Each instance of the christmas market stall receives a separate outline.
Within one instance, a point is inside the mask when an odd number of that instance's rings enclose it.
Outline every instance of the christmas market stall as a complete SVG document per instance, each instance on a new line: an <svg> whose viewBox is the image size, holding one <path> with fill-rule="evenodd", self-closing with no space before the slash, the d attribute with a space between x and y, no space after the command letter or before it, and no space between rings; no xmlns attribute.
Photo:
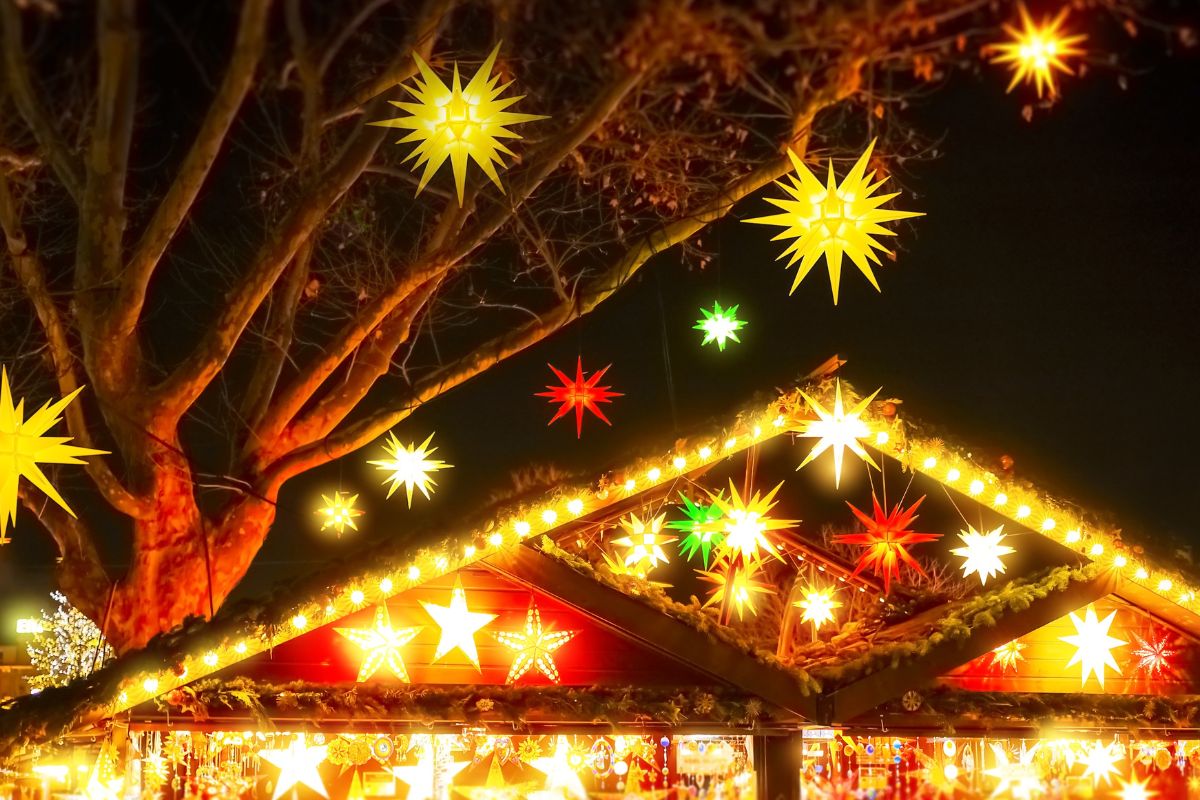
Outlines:
<svg viewBox="0 0 1200 800"><path fill-rule="evenodd" d="M228 607L208 622L198 620L70 685L11 702L0 711L0 746L23 797L81 792L88 797L402 798L763 797L1200 797L1200 702L1196 685L1200 602L1178 558L1019 477L1012 457L985 458L909 417L898 398L858 393L828 370L795 389L758 401L711 431L673 442L584 483L531 489L456 529L408 535L279 590L267 600ZM440 462L429 439L406 445L393 435L378 462L393 490L430 495ZM549 393L580 431L612 392L578 368L583 391ZM354 497L337 494L322 509L328 525L355 527Z"/></svg>

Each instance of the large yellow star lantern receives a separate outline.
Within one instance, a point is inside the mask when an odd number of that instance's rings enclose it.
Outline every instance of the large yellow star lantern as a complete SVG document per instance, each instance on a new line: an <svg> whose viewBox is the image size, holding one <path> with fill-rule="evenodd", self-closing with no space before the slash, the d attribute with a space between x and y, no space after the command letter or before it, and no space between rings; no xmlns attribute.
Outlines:
<svg viewBox="0 0 1200 800"><path fill-rule="evenodd" d="M1110 667L1119 675L1121 671L1111 651L1118 647L1128 646L1128 642L1112 636L1108 633L1115 618L1116 610L1112 611L1103 621L1099 619L1093 606L1089 605L1082 620L1074 612L1070 612L1070 619L1076 630L1076 634L1060 637L1062 641L1075 647L1076 651L1067 665L1068 669L1076 664L1080 664L1082 670L1081 685L1086 687L1089 677L1094 674L1100 687L1104 689L1106 667Z"/></svg>
<svg viewBox="0 0 1200 800"><path fill-rule="evenodd" d="M421 601L422 606L438 625L441 631L441 636L433 660L438 661L453 650L459 649L476 669L480 671L480 667L475 637L475 633L496 618L496 614L469 611L466 595L460 578L456 578L449 606L443 606Z"/></svg>
<svg viewBox="0 0 1200 800"><path fill-rule="evenodd" d="M803 392L800 393L817 418L802 421L799 433L802 437L819 439L797 469L801 469L828 449L833 453L835 487L839 487L845 453L847 449L872 467L880 468L859 441L871 435L871 430L861 416L881 390L880 388L848 410L844 408L839 379L835 384L835 398L832 410L826 409L822 404Z"/></svg>
<svg viewBox="0 0 1200 800"><path fill-rule="evenodd" d="M511 112L506 110L524 96L499 97L512 83L498 85L499 77L491 74L499 49L497 45L464 88L461 83L458 64L454 64L451 85L447 86L429 66L414 52L413 57L420 74L414 86L405 86L416 102L389 101L407 114L394 119L377 121L370 124L411 130L397 143L419 142L404 160L414 160L414 169L425 165L416 191L420 192L448 158L451 162L459 203L463 202L468 159L473 160L495 185L503 191L495 165L505 166L500 154L515 155L500 140L522 138L506 126L547 118L545 116Z"/></svg>
<svg viewBox="0 0 1200 800"><path fill-rule="evenodd" d="M1042 98L1045 92L1052 98L1058 95L1055 73L1075 74L1064 58L1083 56L1086 52L1078 46L1087 38L1082 34L1067 34L1062 28L1070 9L1068 4L1063 4L1057 15L1051 19L1047 16L1040 26L1036 24L1023 3L1018 3L1021 29L1005 24L1003 28L1010 38L1009 42L990 45L987 50L993 52L992 63L1012 65L1013 77L1006 91L1010 91L1022 82L1035 84L1038 97Z"/></svg>
<svg viewBox="0 0 1200 800"><path fill-rule="evenodd" d="M277 800L295 786L301 784L322 796L328 798L328 793L317 769L319 764L325 760L327 753L327 746L308 746L305 734L296 734L287 748L262 750L259 754L260 758L280 770L280 774L276 782L272 800Z"/></svg>
<svg viewBox="0 0 1200 800"><path fill-rule="evenodd" d="M493 636L502 644L516 653L505 682L512 685L531 670L535 670L554 683L560 682L559 672L552 654L576 636L578 631L557 631L544 628L535 600L531 597L528 606L524 630L493 632Z"/></svg>
<svg viewBox="0 0 1200 800"><path fill-rule="evenodd" d="M6 369L0 366L0 545L7 542L7 531L10 524L15 525L19 480L24 477L69 514L75 514L41 469L39 464L84 464L80 457L105 454L104 451L70 445L71 437L44 436L46 432L60 421L62 412L82 390L83 386L54 403L47 402L39 410L24 419L24 399L14 404Z"/></svg>
<svg viewBox="0 0 1200 800"><path fill-rule="evenodd" d="M336 628L337 633L348 639L365 652L357 678L357 682L366 682L385 664L396 677L406 683L411 682L400 650L422 630L423 626L396 629L392 627L387 606L381 603L377 608L372 628Z"/></svg>
<svg viewBox="0 0 1200 800"><path fill-rule="evenodd" d="M442 460L429 458L438 448L429 446L434 434L431 433L419 447L412 443L405 448L393 433L389 432L389 438L383 447L388 458L367 462L378 469L391 473L384 479L384 483L390 483L388 494L389 499L400 485L405 485L408 505L411 509L414 488L419 490L429 500L431 488L437 485L431 474L436 471L453 467Z"/></svg>
<svg viewBox="0 0 1200 800"><path fill-rule="evenodd" d="M923 215L923 213L880 208L883 204L896 197L900 192L875 196L875 191L887 181L885 177L874 183L875 172L866 173L874 145L873 140L839 185L830 160L827 181L824 185L792 150L787 151L795 172L788 175L790 185L777 180L776 184L788 194L786 198L765 198L780 209L781 213L745 220L750 223L778 226L784 229L772 240L794 239L779 257L790 257L788 267L800 262L791 290L795 290L821 257L825 257L835 305L838 301L842 261L847 256L877 290L881 290L869 262L881 263L875 252L887 250L875 237L881 235L892 236L896 234L882 223Z"/></svg>
<svg viewBox="0 0 1200 800"><path fill-rule="evenodd" d="M782 482L764 496L757 491L743 498L731 480L729 486L729 498L724 497L724 493L710 494L710 499L722 512L718 518L702 523L703 531L723 534L720 543L714 547L717 561L728 563L740 558L743 563L748 565L760 563L768 554L782 561L783 557L776 546L766 534L771 531L790 528L796 524L796 520L771 518L770 513L776 504L775 497L783 485Z"/></svg>

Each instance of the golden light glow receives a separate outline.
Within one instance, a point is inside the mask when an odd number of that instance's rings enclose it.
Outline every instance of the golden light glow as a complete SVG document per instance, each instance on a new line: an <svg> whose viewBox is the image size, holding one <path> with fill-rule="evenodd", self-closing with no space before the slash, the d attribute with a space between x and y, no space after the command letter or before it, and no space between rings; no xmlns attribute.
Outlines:
<svg viewBox="0 0 1200 800"><path fill-rule="evenodd" d="M814 631L818 631L823 624L834 622L834 610L843 606L842 602L834 599L835 590L832 586L819 589L810 586L804 590L803 599L793 604L803 610L801 622L811 623Z"/></svg>
<svg viewBox="0 0 1200 800"><path fill-rule="evenodd" d="M353 530L357 530L355 519L363 515L365 511L355 508L358 494L345 496L339 491L335 491L331 497L322 495L324 505L315 512L322 519L321 530L333 528L339 537L347 526Z"/></svg>
<svg viewBox="0 0 1200 800"><path fill-rule="evenodd" d="M675 542L677 537L662 534L662 530L665 520L665 514L660 514L645 521L641 520L635 513L630 513L620 520L620 525L626 532L626 536L613 540L613 544L627 549L624 555L624 566L636 574L644 575L659 565L669 563L669 558L663 549L663 545Z"/></svg>
<svg viewBox="0 0 1200 800"><path fill-rule="evenodd" d="M878 393L880 389L863 399L848 412L844 409L839 379L835 383L835 399L832 411L827 410L817 401L805 393L799 392L812 411L817 415L817 419L803 421L799 435L808 438L818 438L817 442L798 468L802 468L828 449L832 450L834 464L835 486L839 487L845 449L849 450L868 464L879 470L878 466L859 441L871 436L871 430L861 418Z"/></svg>
<svg viewBox="0 0 1200 800"><path fill-rule="evenodd" d="M552 654L576 636L579 631L554 631L543 627L539 611L531 595L523 632L493 632L493 636L503 645L516 652L505 683L513 684L532 669L542 674L553 683L560 682L560 675Z"/></svg>
<svg viewBox="0 0 1200 800"><path fill-rule="evenodd" d="M795 520L776 519L768 516L775 504L774 498L782 486L782 482L764 496L756 491L748 498L743 498L730 479L728 499L723 494L710 494L711 501L721 512L720 518L702 523L700 533L717 532L723 535L722 541L713 548L717 559L729 561L739 557L746 563L758 563L764 556L760 549L782 561L782 555L765 534L769 531L789 528L796 524Z"/></svg>
<svg viewBox="0 0 1200 800"><path fill-rule="evenodd" d="M476 632L495 619L497 615L469 611L465 591L462 586L461 578L456 578L449 606L441 606L422 601L421 604L438 625L441 630L441 637L434 656L434 662L438 661L454 649L460 649L476 669L480 670L477 648L474 636Z"/></svg>
<svg viewBox="0 0 1200 800"><path fill-rule="evenodd" d="M773 593L774 587L753 578L753 573L746 569L737 569L732 576L727 571L713 571L695 570L700 580L713 584L714 588L710 592L710 596L703 606L722 605L728 592L732 604L737 613L739 620L743 619L746 609L756 616L756 595Z"/></svg>
<svg viewBox="0 0 1200 800"><path fill-rule="evenodd" d="M992 63L1009 64L1014 75L1006 91L1010 91L1022 82L1035 84L1039 99L1046 93L1052 98L1058 95L1055 71L1071 75L1075 73L1065 59L1084 55L1085 51L1078 46L1088 37L1082 34L1070 34L1062 29L1069 12L1069 5L1064 4L1054 18L1045 17L1040 25L1035 23L1023 3L1018 3L1021 28L1006 24L1003 28L1010 38L1009 42L991 45L988 49L996 54L991 58Z"/></svg>
<svg viewBox="0 0 1200 800"><path fill-rule="evenodd" d="M1067 669L1076 664L1080 664L1082 669L1081 685L1086 687L1089 677L1094 674L1102 690L1105 683L1105 667L1111 667L1118 675L1122 672L1111 652L1114 648L1126 646L1128 642L1109 635L1109 630L1115 618L1116 610L1112 611L1103 621L1099 620L1094 607L1089 605L1082 619L1071 611L1070 618L1077 632L1071 636L1058 637L1063 641L1076 647L1076 651L1067 665Z"/></svg>
<svg viewBox="0 0 1200 800"><path fill-rule="evenodd" d="M545 790L548 796L563 797L573 800L585 800L588 796L582 784L576 769L570 762L570 745L566 736L560 735L556 737L554 755L532 759L529 763L532 767L546 775Z"/></svg>
<svg viewBox="0 0 1200 800"><path fill-rule="evenodd" d="M84 788L83 795L87 800L119 800L123 794L124 780L123 775L119 774L116 765L116 756L110 744L105 743L98 753L96 761L91 769L87 783Z"/></svg>
<svg viewBox="0 0 1200 800"><path fill-rule="evenodd" d="M1034 758L1039 748L1039 743L1028 749L1023 748L1016 762L1010 761L1006 748L997 742L991 745L996 764L992 769L986 770L985 774L996 779L998 783L990 796L995 797L1009 797L1015 800L1029 800L1043 793L1044 788L1041 775Z"/></svg>
<svg viewBox="0 0 1200 800"><path fill-rule="evenodd" d="M867 172L874 144L873 140L839 185L830 160L827 180L824 185L792 150L788 153L795 172L787 174L789 183L775 182L789 196L782 198L766 198L769 203L781 209L781 213L745 220L750 223L778 226L784 229L773 240L794 239L779 258L791 256L787 266L800 265L790 291L795 290L823 255L826 261L835 306L838 299L843 256L848 257L876 289L880 289L869 262L880 264L876 251L888 252L875 236L892 236L896 234L882 223L918 216L922 213L880 208L883 204L898 196L899 192L880 195L873 194L887 181L886 176L875 183L876 171Z"/></svg>
<svg viewBox="0 0 1200 800"><path fill-rule="evenodd" d="M1080 760L1086 767L1082 778L1091 778L1092 786L1097 786L1102 781L1105 785L1109 785L1113 777L1117 775L1116 762L1123 761L1125 757L1118 745L1114 743L1104 743L1098 740L1090 744L1083 745L1081 749Z"/></svg>
<svg viewBox="0 0 1200 800"><path fill-rule="evenodd" d="M950 552L965 559L962 567L964 578L977 574L982 585L986 585L988 579L1006 571L1001 557L1015 552L1014 548L1001 544L1006 536L1001 525L986 533L977 532L972 526L968 526L968 530L959 532L958 536L965 546L951 549Z"/></svg>
<svg viewBox="0 0 1200 800"><path fill-rule="evenodd" d="M434 737L429 734L414 734L410 740L411 746L407 752L418 751L417 764L390 767L389 771L409 788L405 797L409 800L434 800L435 778L438 768L436 760ZM469 765L471 761L459 761L442 764L441 775L444 783L448 784L456 774Z"/></svg>
<svg viewBox="0 0 1200 800"><path fill-rule="evenodd" d="M277 800L298 784L305 786L323 797L328 798L328 794L317 769L318 765L326 759L327 747L323 745L308 747L305 734L296 734L286 749L264 749L259 752L259 757L280 770L280 774L276 782L272 800Z"/></svg>
<svg viewBox="0 0 1200 800"><path fill-rule="evenodd" d="M1119 778L1122 787L1118 790L1117 797L1121 800L1149 800L1157 796L1158 793L1148 788L1150 778L1148 777L1140 782L1134 778L1128 781Z"/></svg>
<svg viewBox="0 0 1200 800"><path fill-rule="evenodd" d="M407 114L394 119L377 121L370 124L411 130L397 144L419 142L404 160L414 159L414 169L425 165L418 186L418 194L448 158L451 163L459 203L463 202L468 159L473 160L495 185L503 191L495 165L505 166L500 154L514 155L500 140L522 138L506 126L547 118L540 115L517 113L506 110L524 96L499 97L512 83L499 84L499 77L491 74L499 49L497 45L465 87L461 86L458 64L454 64L451 85L447 86L414 51L413 57L420 74L413 86L405 86L416 102L388 101Z"/></svg>
<svg viewBox="0 0 1200 800"><path fill-rule="evenodd" d="M357 682L364 682L370 679L385 664L397 678L406 683L411 682L401 654L401 648L408 643L422 630L423 626L396 629L392 627L389 612L386 604L382 603L377 607L373 625L369 628L335 628L336 632L351 641L365 653L357 677Z"/></svg>
<svg viewBox="0 0 1200 800"><path fill-rule="evenodd" d="M104 451L70 445L72 436L45 436L46 432L60 421L62 412L84 388L79 388L52 404L48 401L28 418L24 419L24 398L14 404L6 369L0 365L0 545L8 542L7 533L10 524L15 525L19 481L23 477L74 518L75 514L41 469L39 464L84 464L80 457L105 454Z"/></svg>
<svg viewBox="0 0 1200 800"><path fill-rule="evenodd" d="M1002 672L1010 670L1016 671L1018 662L1025 660L1022 652L1026 646L1017 640L1013 640L992 650L992 665L999 667Z"/></svg>
<svg viewBox="0 0 1200 800"><path fill-rule="evenodd" d="M426 499L430 499L430 488L437 485L431 474L436 471L453 467L442 460L429 458L438 449L429 447L434 434L432 432L419 447L412 443L405 448L391 431L388 440L384 445L386 459L374 460L367 462L381 470L391 473L383 482L390 484L387 496L390 498L400 485L405 485L408 505L411 509L414 488L419 489Z"/></svg>

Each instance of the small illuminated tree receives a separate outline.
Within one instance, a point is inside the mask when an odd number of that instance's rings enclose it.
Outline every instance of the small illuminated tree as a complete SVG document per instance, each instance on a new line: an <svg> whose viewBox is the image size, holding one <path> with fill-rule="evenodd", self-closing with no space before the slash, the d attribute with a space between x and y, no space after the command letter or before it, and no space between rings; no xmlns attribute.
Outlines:
<svg viewBox="0 0 1200 800"><path fill-rule="evenodd" d="M32 635L26 647L35 673L26 679L31 689L37 690L64 685L97 669L114 655L112 649L102 639L99 627L89 618L69 603L66 597L59 592L52 592L51 597L58 605L51 614L42 609L41 631Z"/></svg>

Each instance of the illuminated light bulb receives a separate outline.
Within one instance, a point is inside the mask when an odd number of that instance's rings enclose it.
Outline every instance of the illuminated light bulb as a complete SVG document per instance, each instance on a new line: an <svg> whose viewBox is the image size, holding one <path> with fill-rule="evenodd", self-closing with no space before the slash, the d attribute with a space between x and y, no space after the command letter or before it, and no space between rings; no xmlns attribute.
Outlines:
<svg viewBox="0 0 1200 800"><path fill-rule="evenodd" d="M1024 504L1017 507L1016 515L1015 515L1017 519L1024 519L1030 516L1031 510L1029 506Z"/></svg>
<svg viewBox="0 0 1200 800"><path fill-rule="evenodd" d="M301 614L297 614L291 620L293 627L298 630L302 630L306 628L308 624L308 621L305 615Z"/></svg>
<svg viewBox="0 0 1200 800"><path fill-rule="evenodd" d="M959 469L951 467L947 472L946 477L946 481L952 483L958 480L961 475L961 473Z"/></svg>
<svg viewBox="0 0 1200 800"><path fill-rule="evenodd" d="M518 536L522 538L527 537L531 531L531 525L526 521L521 520L514 523L514 529Z"/></svg>
<svg viewBox="0 0 1200 800"><path fill-rule="evenodd" d="M649 470L647 474L647 478L653 483L657 482L661 476L661 471L658 467L654 467Z"/></svg>
<svg viewBox="0 0 1200 800"><path fill-rule="evenodd" d="M393 582L390 578L386 577L380 581L379 586L381 591L385 593L392 593L394 586Z"/></svg>
<svg viewBox="0 0 1200 800"><path fill-rule="evenodd" d="M672 462L673 467L677 470L682 471L686 466L686 459L682 456L676 456Z"/></svg>
<svg viewBox="0 0 1200 800"><path fill-rule="evenodd" d="M1077 529L1071 529L1066 532L1065 537L1065 541L1068 543L1078 543L1081 539L1081 532Z"/></svg>
<svg viewBox="0 0 1200 800"><path fill-rule="evenodd" d="M725 449L729 449L733 448L736 444L736 437L731 437L725 441L724 446Z"/></svg>
<svg viewBox="0 0 1200 800"><path fill-rule="evenodd" d="M885 431L878 431L875 437L875 441L876 445L881 446L886 445L890 439L889 434Z"/></svg>
<svg viewBox="0 0 1200 800"><path fill-rule="evenodd" d="M566 507L569 513L575 516L579 515L583 512L584 506L582 499L578 498L574 498L567 503Z"/></svg>
<svg viewBox="0 0 1200 800"><path fill-rule="evenodd" d="M1054 529L1056 525L1055 520L1051 518L1047 518L1043 520L1041 525L1041 529L1048 532Z"/></svg>
<svg viewBox="0 0 1200 800"><path fill-rule="evenodd" d="M243 642L238 642L234 648L236 653L241 654L246 653L247 649L247 645Z"/></svg>
<svg viewBox="0 0 1200 800"><path fill-rule="evenodd" d="M203 661L206 666L212 667L217 665L219 658L216 652L210 651L203 656Z"/></svg>
<svg viewBox="0 0 1200 800"><path fill-rule="evenodd" d="M1143 567L1138 567L1135 573L1135 577L1140 580L1146 580L1149 576L1147 570Z"/></svg>
<svg viewBox="0 0 1200 800"><path fill-rule="evenodd" d="M625 481L624 486L624 490L627 492L633 492L636 487L636 481L631 478Z"/></svg>
<svg viewBox="0 0 1200 800"><path fill-rule="evenodd" d="M439 556L435 561L435 565L436 569L440 572L444 572L449 569L449 563L448 559L444 556Z"/></svg>
<svg viewBox="0 0 1200 800"><path fill-rule="evenodd" d="M931 470L935 467L937 463L937 459L931 456L924 459L923 464L923 468L927 470Z"/></svg>
<svg viewBox="0 0 1200 800"><path fill-rule="evenodd" d="M1118 568L1124 568L1127 564L1127 559L1123 556L1119 555L1114 558L1113 564Z"/></svg>
<svg viewBox="0 0 1200 800"><path fill-rule="evenodd" d="M476 547L473 545L466 545L464 548L464 558L469 559L473 558L476 552Z"/></svg>
<svg viewBox="0 0 1200 800"><path fill-rule="evenodd" d="M1172 587L1172 582L1168 579L1163 579L1159 581L1157 587L1158 591L1163 592L1169 591Z"/></svg>
<svg viewBox="0 0 1200 800"><path fill-rule="evenodd" d="M708 446L704 446L699 449L698 453L701 459L705 460L709 459L712 455L712 448Z"/></svg>
<svg viewBox="0 0 1200 800"><path fill-rule="evenodd" d="M498 532L495 532L490 535L488 539L489 544L494 547L500 547L503 543L503 535Z"/></svg>
<svg viewBox="0 0 1200 800"><path fill-rule="evenodd" d="M548 508L542 511L541 518L543 523L549 526L554 524L558 518L557 512L554 509Z"/></svg>
<svg viewBox="0 0 1200 800"><path fill-rule="evenodd" d="M407 577L409 581L414 582L418 581L421 577L421 569L415 565L411 565L407 571Z"/></svg>
<svg viewBox="0 0 1200 800"><path fill-rule="evenodd" d="M1185 604L1191 601L1192 597L1191 592L1184 592L1179 595L1178 602L1181 604Z"/></svg>
<svg viewBox="0 0 1200 800"><path fill-rule="evenodd" d="M1093 556L1098 556L1103 554L1104 550L1103 544L1096 543L1092 545L1089 552Z"/></svg>
<svg viewBox="0 0 1200 800"><path fill-rule="evenodd" d="M144 680L143 685L145 692L152 694L158 690L159 684L158 680L152 677Z"/></svg>
<svg viewBox="0 0 1200 800"><path fill-rule="evenodd" d="M365 599L365 595L363 591L355 588L350 594L351 602L355 605L360 605L364 603Z"/></svg>
<svg viewBox="0 0 1200 800"><path fill-rule="evenodd" d="M957 765L950 763L952 764L946 764L943 769L943 773L946 779L950 781L955 781L959 775L959 771Z"/></svg>
<svg viewBox="0 0 1200 800"><path fill-rule="evenodd" d="M324 616L329 617L335 613L335 608L332 603L328 603L324 609Z"/></svg>
<svg viewBox="0 0 1200 800"><path fill-rule="evenodd" d="M786 422L783 415L779 415L772 421L772 425L777 428L781 428L785 426Z"/></svg>
<svg viewBox="0 0 1200 800"><path fill-rule="evenodd" d="M1008 498L1006 494L1002 492L997 493L993 501L993 505L997 507L1001 507L1008 503Z"/></svg>
<svg viewBox="0 0 1200 800"><path fill-rule="evenodd" d="M753 438L759 438L762 434L762 429L760 425L755 425L752 431Z"/></svg>
<svg viewBox="0 0 1200 800"><path fill-rule="evenodd" d="M972 496L976 496L980 494L984 491L984 485L982 481L978 479L975 479L969 484L968 491Z"/></svg>

